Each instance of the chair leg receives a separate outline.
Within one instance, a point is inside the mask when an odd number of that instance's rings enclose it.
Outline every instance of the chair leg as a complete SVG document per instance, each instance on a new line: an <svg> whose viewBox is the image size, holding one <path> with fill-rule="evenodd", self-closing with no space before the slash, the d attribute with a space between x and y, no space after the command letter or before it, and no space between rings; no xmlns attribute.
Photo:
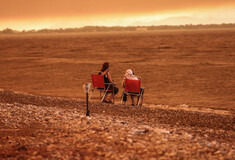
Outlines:
<svg viewBox="0 0 235 160"><path fill-rule="evenodd" d="M102 102L106 96L107 94L108 88L109 90L110 85L109 85L105 92L105 93L100 102Z"/></svg>
<svg viewBox="0 0 235 160"><path fill-rule="evenodd" d="M142 96L141 107L143 104L143 94Z"/></svg>
<svg viewBox="0 0 235 160"><path fill-rule="evenodd" d="M143 104L143 92L141 92L140 97L141 95L140 99L141 97L141 107Z"/></svg>
<svg viewBox="0 0 235 160"><path fill-rule="evenodd" d="M100 102L102 102L104 99L106 95L106 93L105 93Z"/></svg>
<svg viewBox="0 0 235 160"><path fill-rule="evenodd" d="M142 95L138 96L138 100L137 107L138 107L140 103L141 96Z"/></svg>
<svg viewBox="0 0 235 160"><path fill-rule="evenodd" d="M92 91L89 97L89 101L90 100L94 91L94 89L92 89Z"/></svg>
<svg viewBox="0 0 235 160"><path fill-rule="evenodd" d="M124 94L124 93L123 91L121 98L121 105L122 105Z"/></svg>
<svg viewBox="0 0 235 160"><path fill-rule="evenodd" d="M141 107L143 103L143 92L140 92L139 99L138 98L138 103L137 108L139 106L140 102L141 100L142 102L141 103Z"/></svg>

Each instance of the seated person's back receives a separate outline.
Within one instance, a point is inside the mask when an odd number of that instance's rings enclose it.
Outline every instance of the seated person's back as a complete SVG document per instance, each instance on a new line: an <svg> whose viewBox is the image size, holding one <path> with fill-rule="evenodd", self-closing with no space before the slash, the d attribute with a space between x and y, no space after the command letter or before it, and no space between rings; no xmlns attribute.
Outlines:
<svg viewBox="0 0 235 160"><path fill-rule="evenodd" d="M127 69L125 74L124 77L122 84L124 89L125 87L125 81L126 79L133 80L138 80L138 77L134 75L133 71L131 69ZM123 100L125 103L127 100L127 95L125 94L124 93L122 101ZM132 102L132 106L135 106L134 97L132 94L131 98ZM139 101L139 97L138 100L136 101Z"/></svg>

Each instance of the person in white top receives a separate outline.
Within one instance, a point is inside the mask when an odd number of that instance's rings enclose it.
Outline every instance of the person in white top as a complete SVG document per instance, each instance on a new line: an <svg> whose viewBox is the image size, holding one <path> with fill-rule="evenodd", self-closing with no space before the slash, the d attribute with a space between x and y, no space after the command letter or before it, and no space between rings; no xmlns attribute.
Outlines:
<svg viewBox="0 0 235 160"><path fill-rule="evenodd" d="M136 77L131 69L127 69L125 75L124 73L124 78L122 82L123 89L124 87L125 89L125 79L136 80L138 80L138 77ZM126 103L127 99L127 95L125 94L124 93L123 98L124 103ZM132 106L135 106L134 97L136 97L132 95L131 97L132 101Z"/></svg>

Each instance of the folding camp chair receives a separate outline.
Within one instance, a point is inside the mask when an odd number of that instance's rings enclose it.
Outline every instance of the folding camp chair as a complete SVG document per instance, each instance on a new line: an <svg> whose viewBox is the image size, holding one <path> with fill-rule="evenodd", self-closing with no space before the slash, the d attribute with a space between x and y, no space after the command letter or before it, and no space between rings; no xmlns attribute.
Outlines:
<svg viewBox="0 0 235 160"><path fill-rule="evenodd" d="M136 96L140 99L138 99L137 108L140 104L140 100L141 102L141 107L143 103L143 96L144 88L141 88L141 79L142 78L138 77L138 80L125 79L125 91L124 89L122 96L121 103L122 105L123 99L124 94L132 96Z"/></svg>
<svg viewBox="0 0 235 160"><path fill-rule="evenodd" d="M99 90L100 91L100 102L102 102L107 94L108 93L112 93L114 95L114 88L115 84L111 83L105 83L104 81L104 77L101 75L94 74L93 72L91 73L92 85L93 85L92 92L89 98L90 100L91 98L91 97L95 89ZM101 93L104 92L104 93L103 97ZM114 97L113 98L113 104L114 102Z"/></svg>

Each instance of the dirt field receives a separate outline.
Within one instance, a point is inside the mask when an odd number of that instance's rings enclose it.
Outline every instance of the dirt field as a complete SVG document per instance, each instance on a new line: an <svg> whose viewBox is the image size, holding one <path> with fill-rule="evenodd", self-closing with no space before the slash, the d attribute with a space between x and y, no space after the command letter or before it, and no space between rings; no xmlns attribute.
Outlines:
<svg viewBox="0 0 235 160"><path fill-rule="evenodd" d="M99 33L56 34L6 35L0 35L0 159L152 159L226 159L230 160L235 159L235 131L234 119L235 107L235 29L221 30L192 30L147 32ZM90 74L91 70L100 70L102 64L106 61L110 62L110 72L120 90L116 98L116 105L99 103L97 102L99 95L97 91L90 102L91 117L86 117L85 94L81 85L87 82L91 82ZM128 105L120 105L120 99L122 91L121 84L125 72L127 68L132 68L136 75L142 76L142 85L145 89L143 107L135 108Z"/></svg>
<svg viewBox="0 0 235 160"><path fill-rule="evenodd" d="M109 61L111 66L110 70L113 78L120 88L118 102L122 93L121 82L126 69L131 68L134 70L135 74L141 76L143 81L142 86L145 87L145 103L150 104L158 104L174 106L185 104L191 106L231 109L235 107L235 64L235 30L231 30L171 31L147 32L105 33L75 34L13 35L5 36L0 34L0 87L6 90L25 92L41 95L47 95L61 97L80 98L84 98L84 93L81 85L87 82L91 82L90 73L93 70L100 70L103 62Z"/></svg>

